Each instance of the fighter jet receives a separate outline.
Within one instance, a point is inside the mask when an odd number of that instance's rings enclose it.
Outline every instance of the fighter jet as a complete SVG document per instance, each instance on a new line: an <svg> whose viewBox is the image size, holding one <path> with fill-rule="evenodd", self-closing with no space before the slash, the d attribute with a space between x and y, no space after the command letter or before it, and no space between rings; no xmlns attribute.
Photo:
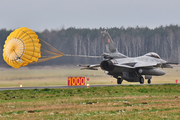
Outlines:
<svg viewBox="0 0 180 120"><path fill-rule="evenodd" d="M102 54L103 60L100 64L90 65L80 65L82 70L84 69L95 70L99 67L108 75L110 75L117 79L117 84L121 84L123 80L125 80L129 82L140 82L140 84L144 84L144 80L143 75L145 76L145 79L147 79L149 84L151 83L152 76L160 76L165 74L165 71L161 70L163 69L158 69L158 67L161 68L173 68L168 62L160 58L160 57L157 53L151 52L146 54L142 56L136 57L129 57L123 54L118 52L117 48L113 42L108 32L107 31L103 31L100 33L102 33L106 49L106 53L104 53Z"/></svg>

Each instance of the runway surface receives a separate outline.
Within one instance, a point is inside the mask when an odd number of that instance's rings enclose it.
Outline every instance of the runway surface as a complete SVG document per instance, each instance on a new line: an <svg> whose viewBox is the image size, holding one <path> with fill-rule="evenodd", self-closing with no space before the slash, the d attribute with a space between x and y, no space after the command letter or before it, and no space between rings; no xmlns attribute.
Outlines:
<svg viewBox="0 0 180 120"><path fill-rule="evenodd" d="M0 91L9 90L16 90L25 89L23 90L28 89L43 89L47 88L50 89L65 88L87 88L87 86L43 86L41 87L14 87L0 88ZM91 85L88 87L99 87L114 86L121 86L136 85L158 85L173 84L180 84L180 83L161 83L157 84L123 84L117 85L119 84L115 84L111 85L113 84L107 85Z"/></svg>

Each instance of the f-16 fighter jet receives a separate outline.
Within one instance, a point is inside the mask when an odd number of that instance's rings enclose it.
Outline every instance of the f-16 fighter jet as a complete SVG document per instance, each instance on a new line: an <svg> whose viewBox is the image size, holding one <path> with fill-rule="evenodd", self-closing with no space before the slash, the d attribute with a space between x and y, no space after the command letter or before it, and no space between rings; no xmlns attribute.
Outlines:
<svg viewBox="0 0 180 120"><path fill-rule="evenodd" d="M151 52L146 54L142 56L136 57L129 57L121 53L119 53L108 32L107 31L103 31L100 33L102 33L106 49L106 53L103 53L102 56L105 59L99 64L94 65L90 65L80 66L82 67L81 69L97 70L98 66L99 67L106 72L105 73L112 76L117 79L117 84L121 84L123 80L125 80L129 82L140 82L140 84L143 84L144 83L144 79L142 75L144 75L146 80L147 78L148 80L149 85L151 82L152 76L160 76L165 74L165 71L161 70L163 69L158 69L158 67L163 68L173 68L168 62L160 58L160 57L157 53Z"/></svg>

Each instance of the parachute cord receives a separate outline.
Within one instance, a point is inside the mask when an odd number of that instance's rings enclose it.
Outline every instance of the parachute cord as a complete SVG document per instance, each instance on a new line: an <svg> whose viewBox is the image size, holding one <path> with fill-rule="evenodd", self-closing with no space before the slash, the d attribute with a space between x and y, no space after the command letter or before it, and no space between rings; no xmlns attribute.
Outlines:
<svg viewBox="0 0 180 120"><path fill-rule="evenodd" d="M102 58L102 56L93 56L81 55L74 55L66 54L62 54L65 56L69 56L80 57L84 57L97 58Z"/></svg>
<svg viewBox="0 0 180 120"><path fill-rule="evenodd" d="M14 49L13 50L16 55L19 60L20 58L17 54Z"/></svg>
<svg viewBox="0 0 180 120"><path fill-rule="evenodd" d="M20 63L24 62L22 60L17 54L14 49L13 50L17 57L16 56L16 61Z"/></svg>

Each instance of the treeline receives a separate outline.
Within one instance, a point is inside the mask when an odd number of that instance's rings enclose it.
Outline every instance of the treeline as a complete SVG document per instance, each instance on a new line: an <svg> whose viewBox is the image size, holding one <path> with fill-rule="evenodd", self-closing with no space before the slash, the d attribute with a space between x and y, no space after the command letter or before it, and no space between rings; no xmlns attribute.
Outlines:
<svg viewBox="0 0 180 120"><path fill-rule="evenodd" d="M99 56L104 52L105 48L102 38L101 31L107 30L111 36L114 42L117 46L119 51L120 52L128 56L133 57L143 55L149 52L156 52L164 59L171 62L180 62L180 26L176 25L170 25L168 26L161 26L154 29L150 29L147 27L138 27L132 28L134 27L124 28L125 27L117 28L106 28L108 29L102 28L97 29L79 28L70 28L58 30L45 30L42 32L36 32L40 38L47 42L60 51L66 54L78 55ZM47 65L45 64L52 65L63 64L94 63L99 63L102 59L83 58L71 57L60 57L62 58L57 58L53 60L41 63L38 63L38 65ZM0 65L5 65L5 63L2 56L4 43L11 30L1 29L0 32L0 52L1 54Z"/></svg>

